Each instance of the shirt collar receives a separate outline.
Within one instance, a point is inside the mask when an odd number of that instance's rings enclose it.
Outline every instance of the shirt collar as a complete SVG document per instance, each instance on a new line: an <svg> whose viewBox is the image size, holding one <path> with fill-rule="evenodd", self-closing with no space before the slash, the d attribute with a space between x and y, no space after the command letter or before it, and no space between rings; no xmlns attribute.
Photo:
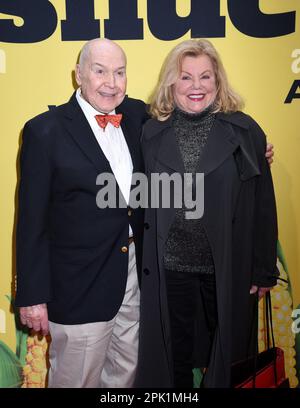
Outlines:
<svg viewBox="0 0 300 408"><path fill-rule="evenodd" d="M81 92L81 88L78 88L76 92L76 99L84 113L90 117L95 117L95 115L103 115L104 113L98 111L83 98ZM108 113L111 114L115 114L115 109Z"/></svg>

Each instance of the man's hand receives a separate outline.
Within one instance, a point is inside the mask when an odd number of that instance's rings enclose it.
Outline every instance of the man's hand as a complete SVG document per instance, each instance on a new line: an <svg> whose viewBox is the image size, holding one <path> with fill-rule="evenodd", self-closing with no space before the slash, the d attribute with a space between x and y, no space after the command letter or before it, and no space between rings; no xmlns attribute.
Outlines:
<svg viewBox="0 0 300 408"><path fill-rule="evenodd" d="M36 305L24 307L20 307L20 316L22 324L27 326L37 332L41 331L43 335L47 335L49 331L48 315L47 308L47 304L40 304Z"/></svg>
<svg viewBox="0 0 300 408"><path fill-rule="evenodd" d="M255 294L258 290L258 294L259 300L268 292L273 288L271 287L259 287L253 284L250 290L250 294Z"/></svg>
<svg viewBox="0 0 300 408"><path fill-rule="evenodd" d="M265 155L266 159L267 158L269 165L271 165L273 161L274 152L273 150L274 146L270 143L267 143L267 147Z"/></svg>

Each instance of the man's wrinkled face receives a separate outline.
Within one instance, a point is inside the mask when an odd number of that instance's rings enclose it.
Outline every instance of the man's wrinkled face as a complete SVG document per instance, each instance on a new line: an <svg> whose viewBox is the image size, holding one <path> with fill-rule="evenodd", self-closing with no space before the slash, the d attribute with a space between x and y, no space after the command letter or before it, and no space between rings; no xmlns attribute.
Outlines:
<svg viewBox="0 0 300 408"><path fill-rule="evenodd" d="M119 47L112 45L103 44L100 46L92 46L82 65L76 65L76 79L78 84L81 88L82 97L94 107L98 112L109 113L121 104L125 96L127 80L126 73L126 62L125 55Z"/></svg>

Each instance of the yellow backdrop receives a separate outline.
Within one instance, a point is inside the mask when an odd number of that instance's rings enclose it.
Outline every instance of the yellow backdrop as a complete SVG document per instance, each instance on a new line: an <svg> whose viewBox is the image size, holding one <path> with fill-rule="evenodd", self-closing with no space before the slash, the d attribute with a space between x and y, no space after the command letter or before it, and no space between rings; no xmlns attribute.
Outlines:
<svg viewBox="0 0 300 408"><path fill-rule="evenodd" d="M288 268L293 298L288 307L286 331L291 331L290 312L300 304L299 256L300 250L300 216L297 209L300 201L300 184L298 179L300 138L299 139L300 121L300 4L298 0L283 0L279 1L261 0L259 4L261 13L269 14L295 12L295 29L290 34L264 38L247 35L236 28L237 24L233 24L229 6L233 1L220 1L220 15L225 17L225 34L219 38L211 37L212 41L219 51L233 86L246 100L245 110L258 121L275 147L275 162L272 167L277 199L279 223L279 237ZM0 291L0 339L14 352L16 344L14 321L9 302L5 295L10 295L14 271L14 244L15 191L17 179L17 159L21 131L25 121L47 109L49 105L58 105L68 100L74 90L72 72L79 52L85 41L62 40L61 20L65 20L69 1L53 0L52 4L57 14L57 27L49 37L37 42L0 42L0 86L1 136L0 163L1 197L0 224L1 228L0 243L1 280ZM143 20L143 39L117 40L128 56L128 94L136 98L147 99L156 81L162 61L172 47L184 39L191 38L191 30L173 41L156 38L149 27L147 18L152 10L147 10L150 1L140 0L137 4L139 18ZM110 17L110 1L94 1L94 18L99 19L101 37L105 36L104 20ZM22 27L25 19L17 15L9 15L3 3L26 3L24 2L0 2L0 20L13 19L16 27ZM192 1L176 0L176 13L182 17L190 15ZM291 352L292 363L295 375L296 354ZM284 103L293 85L291 103ZM0 40L4 34L5 27L0 25ZM300 325L294 324L294 339ZM30 13L38 13L37 7L31 7ZM208 2L202 1L204 16L206 11L205 6ZM120 19L120 26L125 23Z"/></svg>

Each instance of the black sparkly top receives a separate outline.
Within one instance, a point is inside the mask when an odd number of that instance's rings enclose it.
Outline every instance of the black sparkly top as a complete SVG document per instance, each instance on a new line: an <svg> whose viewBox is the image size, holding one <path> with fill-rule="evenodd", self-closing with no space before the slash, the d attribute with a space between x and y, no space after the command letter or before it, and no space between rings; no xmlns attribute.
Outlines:
<svg viewBox="0 0 300 408"><path fill-rule="evenodd" d="M202 224L201 219L185 219L186 208L176 209L175 219L169 231L164 251L164 265L165 269L190 273L203 273L214 274L214 269L213 258L207 236ZM177 108L173 111L172 119L175 136L180 150L186 173L190 173L195 174L197 165L199 161L213 125L215 117L210 106L199 114L195 114L184 112Z"/></svg>

